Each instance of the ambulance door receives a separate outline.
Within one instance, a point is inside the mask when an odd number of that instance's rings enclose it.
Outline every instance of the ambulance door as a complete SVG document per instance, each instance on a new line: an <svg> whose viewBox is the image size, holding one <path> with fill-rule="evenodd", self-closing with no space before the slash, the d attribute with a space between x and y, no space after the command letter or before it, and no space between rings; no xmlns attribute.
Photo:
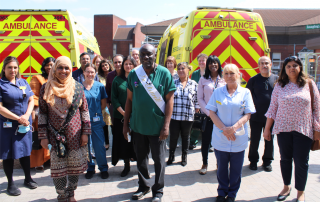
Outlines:
<svg viewBox="0 0 320 202"><path fill-rule="evenodd" d="M4 59L8 56L13 56L17 58L19 65L21 77L25 79L29 82L30 80L30 63L31 59L30 54L31 56L30 49L30 29L31 15L27 15L13 14L10 13L6 14L0 12L0 71L2 68Z"/></svg>
<svg viewBox="0 0 320 202"><path fill-rule="evenodd" d="M32 15L31 20L31 44L30 48L31 56L30 75L41 74L41 70L42 62L48 57L52 57L56 59L61 56L66 56L70 58L70 51L69 47L70 43L70 33L69 22L67 14L56 14L58 15L49 14L43 13L45 14L36 14Z"/></svg>
<svg viewBox="0 0 320 202"><path fill-rule="evenodd" d="M193 67L193 71L199 68L197 57L201 52L207 55L216 55L219 59L222 65L223 66L230 61L230 38L229 34L230 32L229 23L228 12L222 11L200 11L195 13L192 32L191 38L191 42L190 63Z"/></svg>
<svg viewBox="0 0 320 202"><path fill-rule="evenodd" d="M230 12L231 20L230 18L231 34L231 63L236 64L240 70L242 79L241 83L244 87L249 79L255 75L260 72L258 66L258 61L260 57L265 55L265 50L267 45L265 41L267 40L264 36L263 29L264 31L263 25L260 17L254 16L257 15L253 13L237 12Z"/></svg>

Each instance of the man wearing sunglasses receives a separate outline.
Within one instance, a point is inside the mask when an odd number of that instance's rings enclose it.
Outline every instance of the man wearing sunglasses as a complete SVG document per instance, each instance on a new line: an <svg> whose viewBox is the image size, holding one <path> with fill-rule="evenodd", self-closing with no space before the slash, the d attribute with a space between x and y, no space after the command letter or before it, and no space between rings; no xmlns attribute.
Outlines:
<svg viewBox="0 0 320 202"><path fill-rule="evenodd" d="M271 95L273 90L274 85L278 78L278 76L271 73L271 69L272 65L270 58L266 56L259 57L258 64L260 73L249 79L246 87L251 91L251 92L256 110L256 113L251 115L250 124L251 130L251 134L249 152L249 158L250 164L249 168L252 170L257 170L257 164L259 160L259 155L258 150L261 137L262 129L263 131L266 123L266 117L264 116L268 109L270 104L271 99ZM265 146L264 153L262 157L263 162L262 166L265 171L270 172L273 170L271 164L274 155L274 151L273 140L269 141L265 141Z"/></svg>

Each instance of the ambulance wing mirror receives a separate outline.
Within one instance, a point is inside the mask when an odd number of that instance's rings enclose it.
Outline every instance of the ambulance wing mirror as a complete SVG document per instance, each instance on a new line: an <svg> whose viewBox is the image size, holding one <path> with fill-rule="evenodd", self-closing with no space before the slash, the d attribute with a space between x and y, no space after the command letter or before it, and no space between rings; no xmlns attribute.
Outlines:
<svg viewBox="0 0 320 202"><path fill-rule="evenodd" d="M3 30L2 30L1 29L0 34L3 34L7 31Z"/></svg>

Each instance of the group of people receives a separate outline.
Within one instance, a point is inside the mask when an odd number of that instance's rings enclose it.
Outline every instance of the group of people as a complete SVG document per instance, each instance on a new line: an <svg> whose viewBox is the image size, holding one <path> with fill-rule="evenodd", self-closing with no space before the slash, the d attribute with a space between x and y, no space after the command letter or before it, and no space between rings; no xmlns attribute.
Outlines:
<svg viewBox="0 0 320 202"><path fill-rule="evenodd" d="M139 184L138 190L131 196L134 201L152 191L152 201L160 201L163 195L165 166L173 164L179 136L182 140L182 150L181 165L186 167L188 150L196 146L200 133L202 138L201 152L203 162L199 172L202 176L207 173L209 148L213 146L217 164L218 194L216 202L234 202L240 186L245 150L248 146L249 124L251 129L249 152L250 170L256 170L259 159L258 149L262 131L265 139L265 147L262 168L268 172L272 171L273 149L273 134L277 134L281 157L281 169L284 187L277 197L279 201L285 200L291 190L292 160L295 165L295 187L298 191L297 201L304 201L304 191L307 179L309 153L313 139L320 139L313 135L313 131L320 131L320 106L319 93L315 84L303 71L301 61L296 57L288 57L284 62L279 77L271 73L271 59L263 55L258 62L260 73L249 79L246 89L240 86L241 72L235 64L228 64L222 69L219 57L212 55L208 56L202 53L197 56L199 69L188 75L192 67L186 62L177 63L173 56L168 56L164 66L155 63L156 52L152 45L146 44L141 47L140 51L134 50L131 56L124 57L118 53L110 61L96 55L91 64L90 56L87 52L80 55L80 68L73 72L69 57L48 58L43 61L41 75L33 76L29 85L25 80L20 78L18 59L9 55L4 61L0 82L0 153L8 183L7 193L16 196L22 193L15 185L12 177L14 160L18 158L25 174L24 185L31 189L37 188L37 184L30 175L30 168L34 167L38 170L43 170L43 163L50 159L51 176L58 194L57 201L76 201L74 197L80 174L86 171L85 178L91 179L95 173L95 157L102 180L109 178L106 151L109 147L109 126L112 131L113 138L112 149L112 165L116 166L119 160L125 161L121 177L127 176L130 171L130 161L137 161ZM206 123L203 131L192 130L195 113L205 114ZM151 151L155 169L155 183L151 188L148 155ZM42 149L32 150L32 136L37 133ZM166 140L169 136L169 159L165 162Z"/></svg>

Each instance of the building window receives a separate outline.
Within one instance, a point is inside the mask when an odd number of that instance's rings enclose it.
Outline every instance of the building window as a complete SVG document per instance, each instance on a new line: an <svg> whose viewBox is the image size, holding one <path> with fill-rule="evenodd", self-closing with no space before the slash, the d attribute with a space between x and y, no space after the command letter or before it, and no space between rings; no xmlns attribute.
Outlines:
<svg viewBox="0 0 320 202"><path fill-rule="evenodd" d="M273 53L272 56L272 69L280 69L281 67L281 53Z"/></svg>
<svg viewBox="0 0 320 202"><path fill-rule="evenodd" d="M132 51L132 43L130 43L129 46L129 55L131 55Z"/></svg>
<svg viewBox="0 0 320 202"><path fill-rule="evenodd" d="M117 53L117 44L113 44L113 55L114 57Z"/></svg>

